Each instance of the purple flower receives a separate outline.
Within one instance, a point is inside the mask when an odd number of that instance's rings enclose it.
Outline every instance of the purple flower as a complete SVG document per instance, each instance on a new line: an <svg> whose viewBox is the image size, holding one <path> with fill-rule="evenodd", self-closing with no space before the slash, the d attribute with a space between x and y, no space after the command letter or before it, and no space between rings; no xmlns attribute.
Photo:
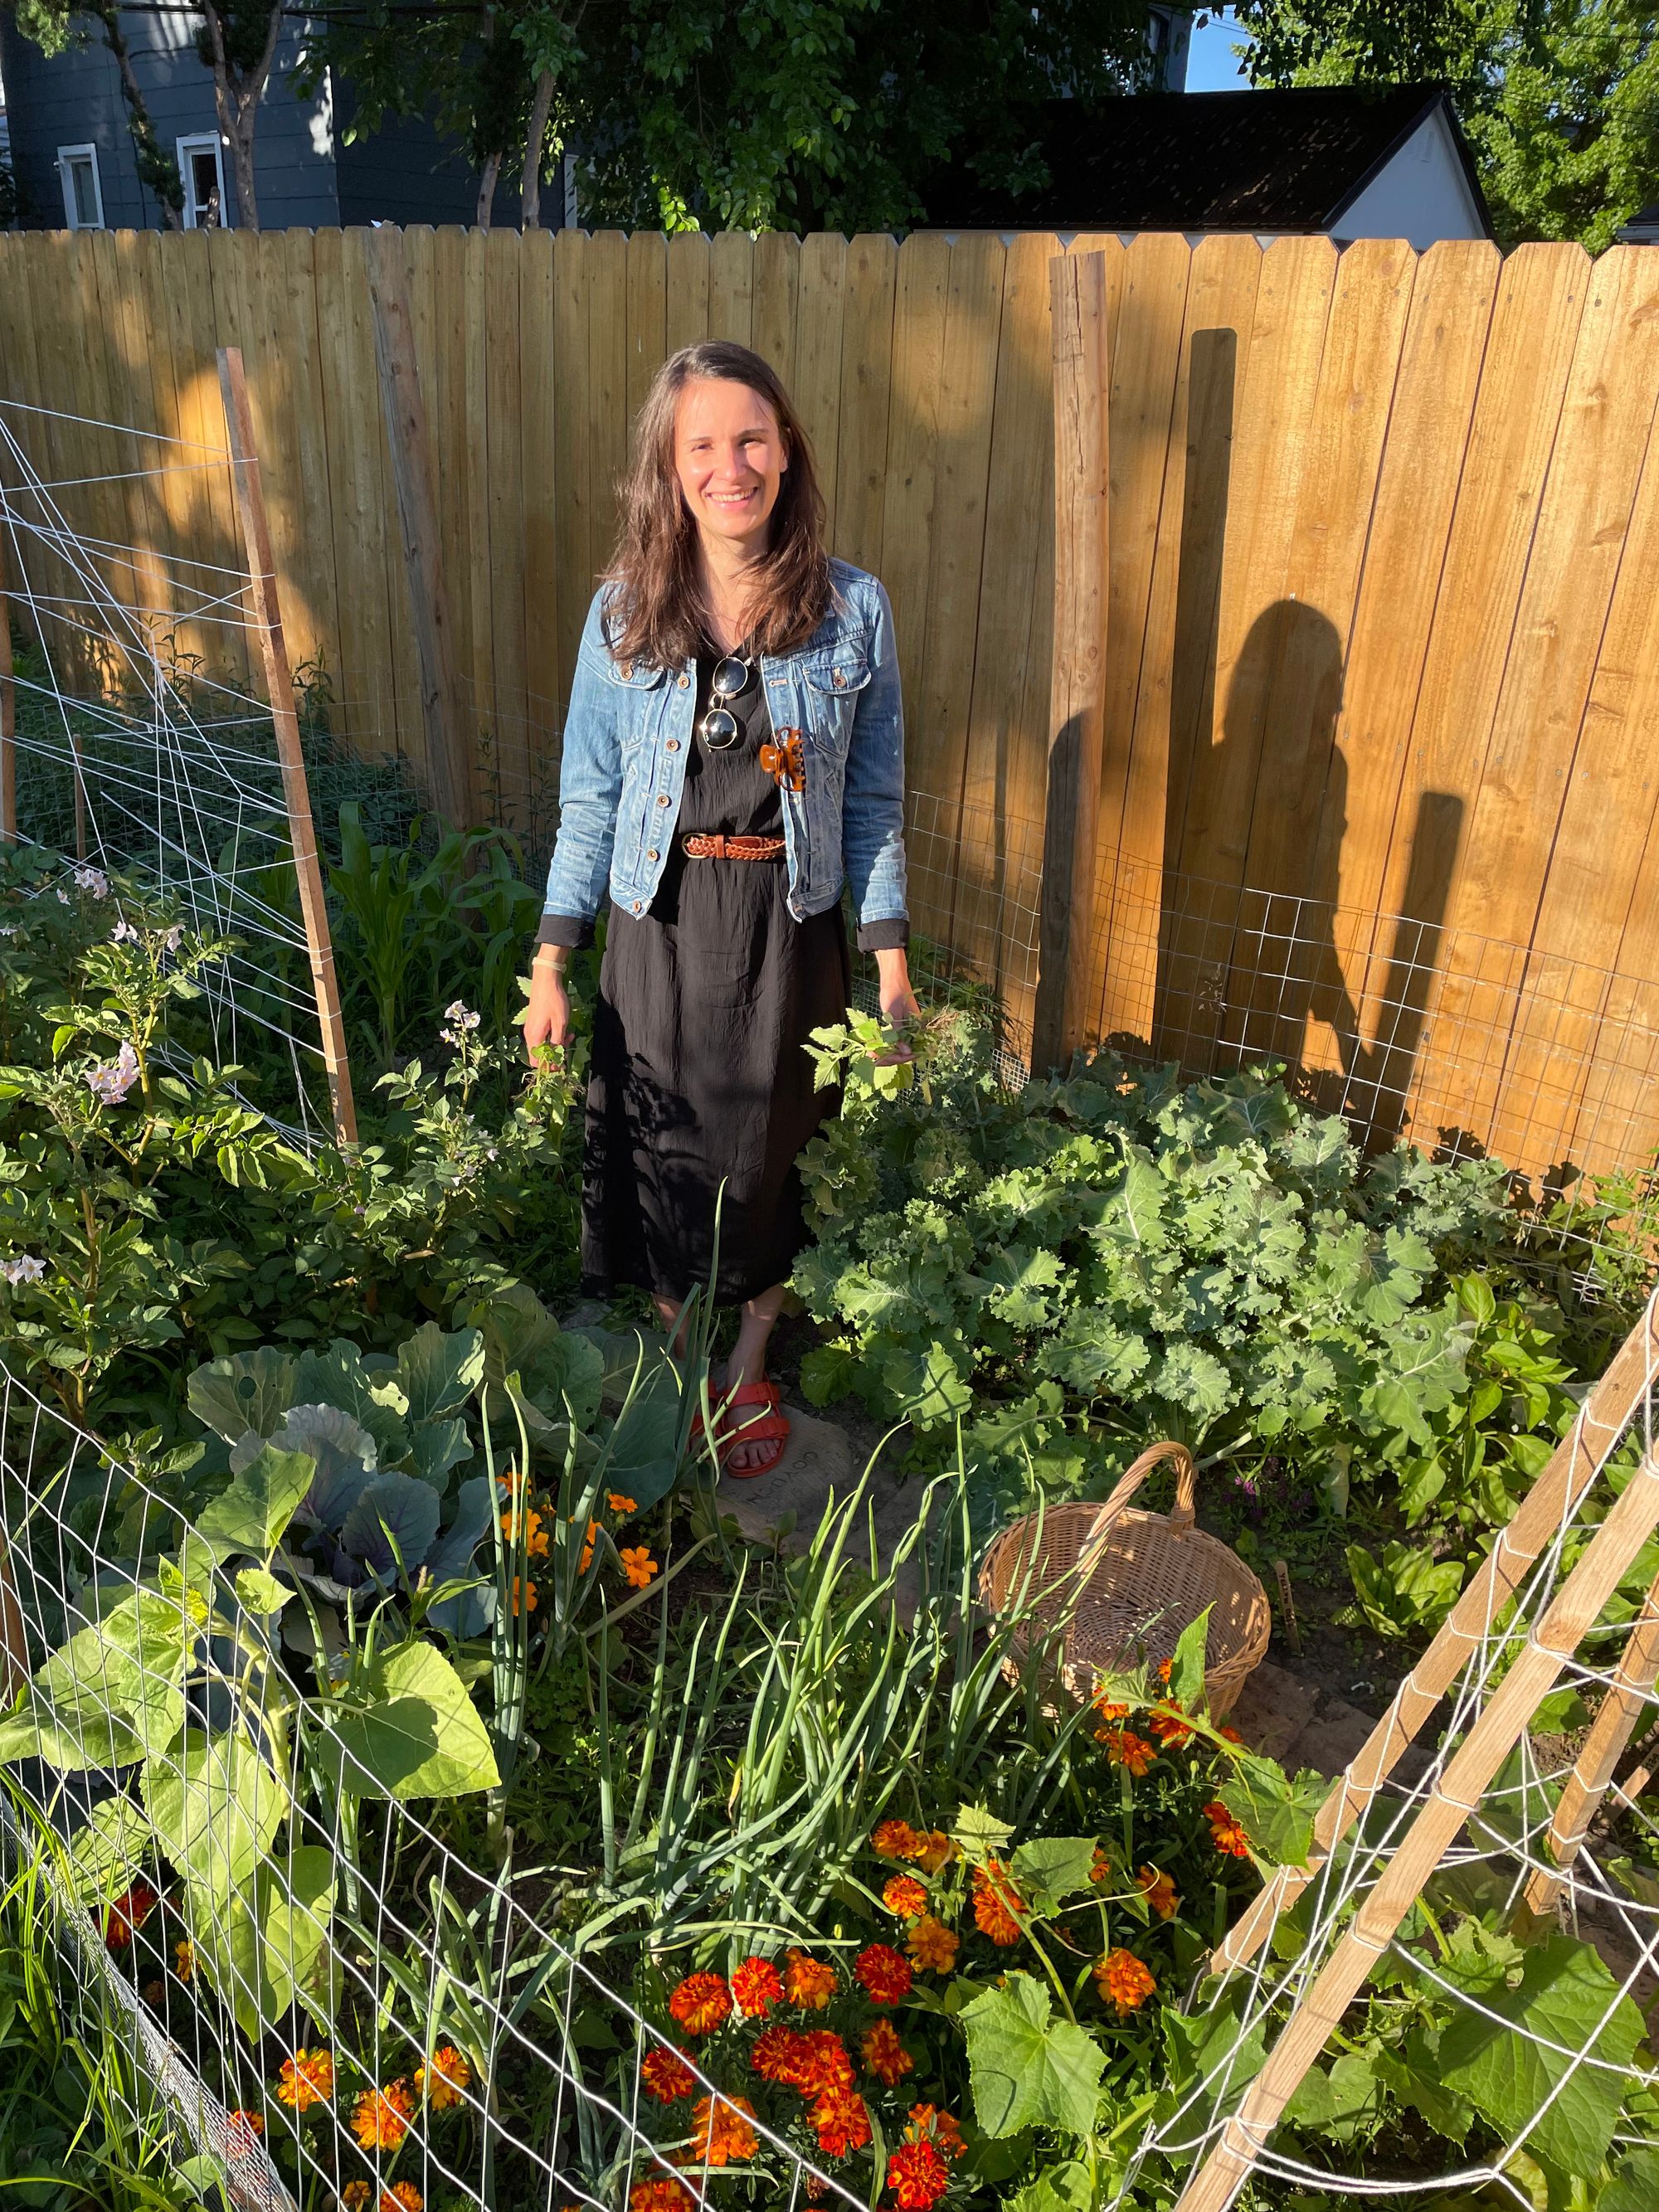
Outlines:
<svg viewBox="0 0 1659 2212"><path fill-rule="evenodd" d="M139 1066L136 1051L130 1042L124 1042L116 1060L99 1063L86 1073L85 1079L94 1097L101 1103L112 1106L123 1103L139 1075Z"/></svg>
<svg viewBox="0 0 1659 2212"><path fill-rule="evenodd" d="M175 924L166 932L162 940L165 949L170 952L176 952L183 940L185 931L183 924Z"/></svg>
<svg viewBox="0 0 1659 2212"><path fill-rule="evenodd" d="M479 1014L468 1009L463 1001L458 1000L445 1009L447 1025L440 1032L441 1038L458 1048L463 1042L465 1034L479 1028L481 1018Z"/></svg>
<svg viewBox="0 0 1659 2212"><path fill-rule="evenodd" d="M116 943L137 942L140 933L137 929L124 917L118 920L112 932L112 941Z"/></svg>
<svg viewBox="0 0 1659 2212"><path fill-rule="evenodd" d="M87 893L97 900L102 900L109 895L108 878L100 871L89 866L82 865L75 869L72 878L76 889Z"/></svg>
<svg viewBox="0 0 1659 2212"><path fill-rule="evenodd" d="M13 1288L42 1280L46 1272L45 1261L39 1257L24 1255L5 1262L0 1262L0 1274Z"/></svg>

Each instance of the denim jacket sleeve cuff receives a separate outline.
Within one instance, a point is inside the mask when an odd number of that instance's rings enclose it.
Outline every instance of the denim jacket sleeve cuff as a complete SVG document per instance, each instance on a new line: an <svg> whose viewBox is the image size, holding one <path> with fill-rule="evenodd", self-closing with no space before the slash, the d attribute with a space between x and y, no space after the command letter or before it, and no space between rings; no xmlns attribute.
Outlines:
<svg viewBox="0 0 1659 2212"><path fill-rule="evenodd" d="M860 925L857 932L857 945L860 951L867 951L908 948L909 941L909 927L907 918L898 918L878 921Z"/></svg>
<svg viewBox="0 0 1659 2212"><path fill-rule="evenodd" d="M538 945L550 945L575 949L586 949L594 943L595 926L593 918L570 916L548 912L544 915L535 939Z"/></svg>

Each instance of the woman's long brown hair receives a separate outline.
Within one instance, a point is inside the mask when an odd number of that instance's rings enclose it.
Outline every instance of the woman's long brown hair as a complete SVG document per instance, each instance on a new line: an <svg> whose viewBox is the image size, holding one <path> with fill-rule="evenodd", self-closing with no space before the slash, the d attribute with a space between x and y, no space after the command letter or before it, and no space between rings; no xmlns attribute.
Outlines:
<svg viewBox="0 0 1659 2212"><path fill-rule="evenodd" d="M706 628L699 572L696 526L685 504L675 468L676 413L682 392L694 379L732 381L754 390L772 410L783 434L788 459L771 518L770 541L757 573L758 595L750 635L754 650L772 654L787 651L804 642L822 622L832 595L828 558L823 544L824 511L810 446L802 422L775 371L759 355L733 342L709 340L683 349L667 361L654 378L637 421L633 462L623 489L623 519L617 549L605 576L614 657L665 667L678 665L703 649Z"/></svg>

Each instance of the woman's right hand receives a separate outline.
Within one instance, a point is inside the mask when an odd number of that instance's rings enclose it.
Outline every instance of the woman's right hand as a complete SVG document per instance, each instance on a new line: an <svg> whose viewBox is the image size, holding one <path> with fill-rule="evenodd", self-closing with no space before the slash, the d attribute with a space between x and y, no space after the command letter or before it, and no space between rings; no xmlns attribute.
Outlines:
<svg viewBox="0 0 1659 2212"><path fill-rule="evenodd" d="M562 969L540 952L532 964L529 1000L523 1022L526 1054L533 1067L539 1047L548 1046L562 1048L570 1042L571 1026L569 995Z"/></svg>

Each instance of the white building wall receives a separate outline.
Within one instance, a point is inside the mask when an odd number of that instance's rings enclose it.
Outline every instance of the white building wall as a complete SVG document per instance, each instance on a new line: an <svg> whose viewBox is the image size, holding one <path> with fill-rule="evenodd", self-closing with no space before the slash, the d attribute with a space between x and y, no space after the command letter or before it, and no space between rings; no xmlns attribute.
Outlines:
<svg viewBox="0 0 1659 2212"><path fill-rule="evenodd" d="M1332 226L1331 234L1340 244L1361 238L1404 239L1419 251L1443 239L1480 239L1488 235L1443 113L1437 111L1426 116L1418 129Z"/></svg>

